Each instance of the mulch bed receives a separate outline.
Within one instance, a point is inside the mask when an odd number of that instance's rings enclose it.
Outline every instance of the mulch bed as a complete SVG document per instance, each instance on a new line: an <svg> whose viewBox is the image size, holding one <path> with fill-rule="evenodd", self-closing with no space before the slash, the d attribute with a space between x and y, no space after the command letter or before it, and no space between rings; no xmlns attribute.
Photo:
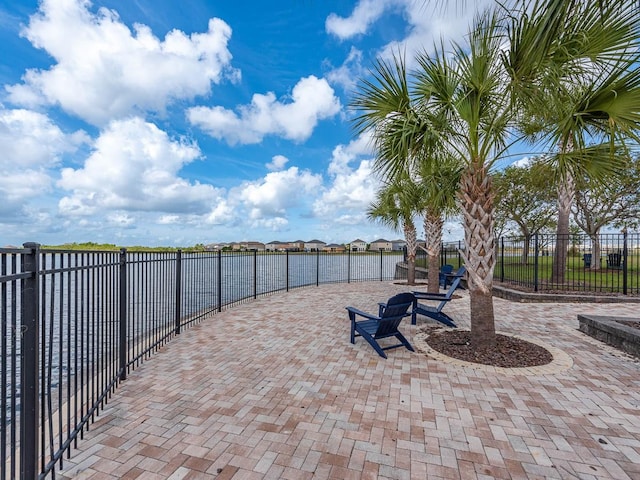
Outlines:
<svg viewBox="0 0 640 480"><path fill-rule="evenodd" d="M426 343L433 349L447 356L464 361L499 367L512 368L537 366L546 365L552 362L553 356L549 351L540 346L521 339L499 334L496 335L496 343L494 347L485 349L475 349L471 347L471 332L467 330L457 330L443 330L432 332L426 339Z"/></svg>

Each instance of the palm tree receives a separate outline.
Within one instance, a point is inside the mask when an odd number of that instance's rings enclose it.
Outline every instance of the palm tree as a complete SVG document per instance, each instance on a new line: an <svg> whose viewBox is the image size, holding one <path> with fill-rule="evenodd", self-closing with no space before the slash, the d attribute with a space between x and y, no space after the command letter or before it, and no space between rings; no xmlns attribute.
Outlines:
<svg viewBox="0 0 640 480"><path fill-rule="evenodd" d="M415 264L417 249L417 234L413 218L419 207L420 193L418 186L407 176L394 179L393 183L387 183L377 192L376 199L370 207L367 212L369 218L380 222L396 231L402 230L407 244L407 262L408 268L407 281L408 285L415 285Z"/></svg>
<svg viewBox="0 0 640 480"><path fill-rule="evenodd" d="M556 252L552 272L552 283L564 283L569 232L569 219L575 192L574 178L608 176L620 163L615 151L630 140L636 141L640 116L640 74L637 67L639 59L640 19L637 5L627 0L536 0L517 2L521 8L513 13L513 21L509 31L510 49L505 58L514 100L519 102L526 124L525 129L536 138L540 136L560 148L558 153L551 157L558 175L558 212Z"/></svg>
<svg viewBox="0 0 640 480"><path fill-rule="evenodd" d="M499 34L499 19L494 11L480 16L470 35L469 49L455 44L451 56L441 44L433 55L423 54L417 57L419 68L415 75L415 84L410 97L403 58L395 58L395 67L378 61L374 82L365 82L353 105L362 112L356 120L356 128L361 131L374 129L379 145L379 160L384 163L384 171L392 175L399 171L406 171L408 162L414 165L416 161L431 162L433 171L437 171L438 162L444 152L462 164L461 179L457 194L458 203L462 210L465 233L465 251L462 256L469 272L469 288L471 300L471 325L473 342L476 347L489 346L495 342L495 327L492 294L493 271L495 263L495 239L493 233L493 198L489 170L495 161L504 153L511 123L510 108L501 65L501 40Z"/></svg>
<svg viewBox="0 0 640 480"><path fill-rule="evenodd" d="M490 347L495 341L495 325L492 300L493 270L495 265L494 198L489 172L521 131L542 136L562 148L555 157L564 187L570 197L572 172L583 171L594 174L610 169L613 163L610 155L603 155L602 140L611 139L609 153L627 138L634 138L639 121L640 97L637 93L640 75L633 65L637 61L638 15L630 13L623 0L592 0L583 4L578 0L526 0L512 3L523 6L514 16L501 6L485 12L478 17L469 35L469 46L454 44L450 53L442 45L436 46L435 53L419 55L415 86L409 91L403 59L395 58L395 66L377 62L373 81L366 81L353 105L361 112L355 123L358 131L374 129L382 170L390 176L407 169L407 165L419 161L437 161L438 156L429 153L446 151L463 164L458 197L465 234L465 250L463 257L469 273L472 342L475 348ZM585 59L597 66L598 76L588 74L591 66ZM589 139L601 140L600 144L587 145Z"/></svg>
<svg viewBox="0 0 640 480"><path fill-rule="evenodd" d="M456 200L456 192L459 186L461 169L459 163L451 156L438 162L430 161L422 161L419 167L420 185L423 208L426 249L428 257L428 292L435 293L439 292L439 271L443 229L446 218L450 216L457 211Z"/></svg>
<svg viewBox="0 0 640 480"><path fill-rule="evenodd" d="M447 53L441 45L433 55L422 54L417 58L420 68L416 75L416 93L421 100L421 113L431 119L430 124L437 128L446 147L463 165L458 193L458 203L462 213L465 236L465 250L462 255L469 274L469 283L472 342L476 348L489 347L495 343L495 325L492 294L493 274L495 263L494 198L489 171L505 152L514 123L508 93L505 86L501 61L502 44L501 31L501 19L495 10L480 15L470 34L468 48L454 43L452 54Z"/></svg>
<svg viewBox="0 0 640 480"><path fill-rule="evenodd" d="M374 81L364 80L360 91L351 104L366 113L355 119L356 130L360 133L373 128L376 157L373 170L391 183L394 179L410 177L418 184L420 191L428 258L428 291L436 292L440 289L438 278L443 225L446 217L456 210L455 193L458 187L460 175L459 165L439 140L437 135L426 126L427 119L421 117L415 109L417 102L411 98L407 77L405 57L397 55L392 63L377 61L373 73ZM417 122L424 128L419 139L405 136L406 122Z"/></svg>

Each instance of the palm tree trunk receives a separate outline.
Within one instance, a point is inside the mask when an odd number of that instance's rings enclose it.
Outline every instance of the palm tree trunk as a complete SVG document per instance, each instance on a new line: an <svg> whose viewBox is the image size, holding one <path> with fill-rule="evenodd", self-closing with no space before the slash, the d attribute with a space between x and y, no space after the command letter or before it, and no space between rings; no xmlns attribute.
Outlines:
<svg viewBox="0 0 640 480"><path fill-rule="evenodd" d="M482 348L494 346L496 340L492 290L496 254L495 250L494 223L494 196L491 186L491 180L486 166L473 162L463 174L461 180L461 188L458 195L463 218L463 223L465 234L465 249L463 256L468 272L468 284L470 296L471 341L474 348Z"/></svg>
<svg viewBox="0 0 640 480"><path fill-rule="evenodd" d="M425 213L424 222L426 249L428 257L428 282L427 291L431 293L439 293L439 282L440 256L442 240L442 234L444 223L444 218L439 212L435 212L428 209Z"/></svg>
<svg viewBox="0 0 640 480"><path fill-rule="evenodd" d="M405 223L404 228L405 239L407 243L407 281L408 285L415 285L415 274L417 246L417 238L416 229L413 223Z"/></svg>
<svg viewBox="0 0 640 480"><path fill-rule="evenodd" d="M560 181L558 185L558 199L557 203L558 211L558 218L556 236L556 245L552 268L552 275L551 282L557 285L564 284L565 280L569 240L569 227L571 208L574 195L574 185L573 178L568 171L565 176Z"/></svg>

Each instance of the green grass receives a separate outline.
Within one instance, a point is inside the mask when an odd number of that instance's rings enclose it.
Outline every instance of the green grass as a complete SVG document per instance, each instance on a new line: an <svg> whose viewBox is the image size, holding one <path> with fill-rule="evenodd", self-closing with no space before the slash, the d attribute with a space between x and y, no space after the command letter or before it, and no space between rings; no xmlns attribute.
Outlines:
<svg viewBox="0 0 640 480"><path fill-rule="evenodd" d="M592 270L584 267L582 256L569 256L564 285L552 285L561 290L565 285L567 289L610 292L621 292L623 288L623 269L607 268L606 256L604 254L601 260L601 270ZM535 282L535 260L531 255L527 265L520 263L520 257L511 255L504 258L504 268L498 255L493 278L500 281L503 267L505 282L514 282L533 287ZM544 288L550 287L553 256L540 256L538 260L538 286ZM640 255L630 255L627 259L628 264L627 275L627 287L637 289L640 283ZM446 263L453 265L455 269L459 267L458 256L447 258ZM426 258L418 258L415 265L424 268L428 267Z"/></svg>

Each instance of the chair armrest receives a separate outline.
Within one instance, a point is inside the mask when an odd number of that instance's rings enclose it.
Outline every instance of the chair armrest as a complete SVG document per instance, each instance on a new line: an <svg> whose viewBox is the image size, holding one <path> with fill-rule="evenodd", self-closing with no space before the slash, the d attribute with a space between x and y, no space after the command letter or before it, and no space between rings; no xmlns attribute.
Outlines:
<svg viewBox="0 0 640 480"><path fill-rule="evenodd" d="M416 299L433 300L440 300L447 299L446 293L435 293L417 292L413 291L415 292L412 292L416 298Z"/></svg>
<svg viewBox="0 0 640 480"><path fill-rule="evenodd" d="M345 308L349 311L351 319L355 321L355 315L357 315L370 319L375 320L379 320L379 317L362 311L356 308L352 307L347 307Z"/></svg>

